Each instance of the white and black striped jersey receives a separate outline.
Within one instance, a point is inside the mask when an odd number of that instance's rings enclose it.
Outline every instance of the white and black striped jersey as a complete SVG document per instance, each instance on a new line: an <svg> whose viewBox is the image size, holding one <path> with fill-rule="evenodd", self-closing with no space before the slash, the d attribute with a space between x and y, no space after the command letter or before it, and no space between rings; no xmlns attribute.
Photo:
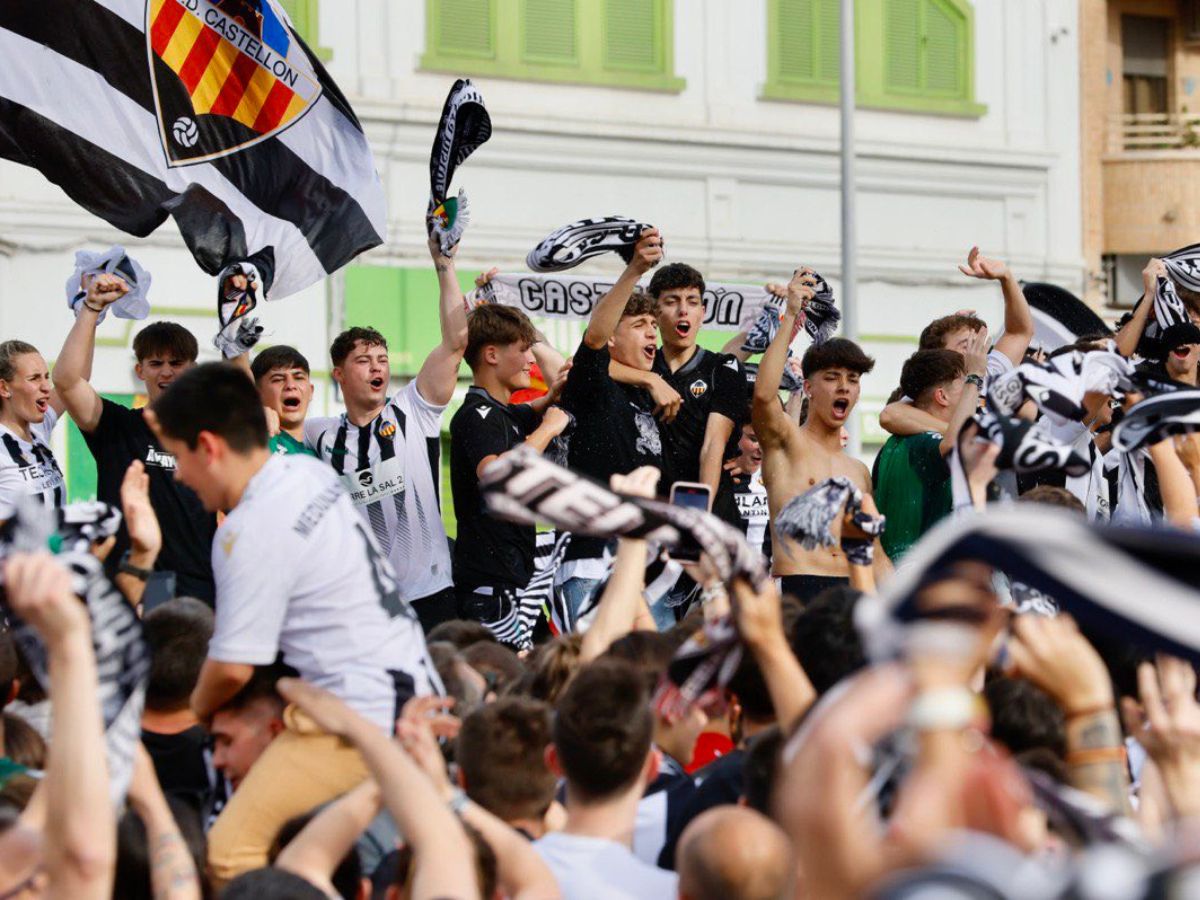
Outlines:
<svg viewBox="0 0 1200 900"><path fill-rule="evenodd" d="M396 573L404 600L418 600L452 586L451 561L440 509L440 421L445 407L431 404L421 397L414 380L389 399L378 416L362 428L352 424L346 415L309 419L305 424L305 442L322 461L332 466Z"/></svg>
<svg viewBox="0 0 1200 900"><path fill-rule="evenodd" d="M647 788L637 808L633 841L633 849L636 856L645 862L666 869L674 869L674 846L669 847L669 856L663 852L667 849L669 835L680 833L686 808L696 791L695 781L674 758L662 752L658 776Z"/></svg>
<svg viewBox="0 0 1200 900"><path fill-rule="evenodd" d="M42 422L30 426L31 441L26 441L7 427L0 424L0 520L11 518L20 499L26 496L37 498L44 505L60 508L64 505L66 497L64 477L50 448L51 434L59 416L53 409L48 409Z"/></svg>

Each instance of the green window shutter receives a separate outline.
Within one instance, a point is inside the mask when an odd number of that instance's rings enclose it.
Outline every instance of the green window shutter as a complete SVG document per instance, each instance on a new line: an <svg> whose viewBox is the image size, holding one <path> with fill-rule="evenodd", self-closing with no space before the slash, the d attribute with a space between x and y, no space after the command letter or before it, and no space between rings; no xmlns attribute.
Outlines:
<svg viewBox="0 0 1200 900"><path fill-rule="evenodd" d="M661 14L661 0L605 0L604 7L602 59L604 69L649 72L657 72L663 69Z"/></svg>
<svg viewBox="0 0 1200 900"><path fill-rule="evenodd" d="M773 51L776 55L779 79L783 82L835 86L839 83L840 51L840 21L839 0L776 0L776 26L774 30Z"/></svg>
<svg viewBox="0 0 1200 900"><path fill-rule="evenodd" d="M280 4L287 14L296 30L319 59L327 62L332 56L332 51L328 48L320 45L319 24L319 0L280 0Z"/></svg>
<svg viewBox="0 0 1200 900"><path fill-rule="evenodd" d="M925 87L931 93L952 96L962 96L964 92L964 23L958 13L933 0L925 0Z"/></svg>
<svg viewBox="0 0 1200 900"><path fill-rule="evenodd" d="M837 85L840 81L840 37L841 29L839 0L816 0L817 24L817 38L816 51L818 80L823 83Z"/></svg>
<svg viewBox="0 0 1200 900"><path fill-rule="evenodd" d="M490 58L495 56L495 23L493 0L437 0L428 7L436 12L432 32L436 53L443 56Z"/></svg>
<svg viewBox="0 0 1200 900"><path fill-rule="evenodd" d="M576 0L521 0L521 61L526 62L574 66L578 64Z"/></svg>
<svg viewBox="0 0 1200 900"><path fill-rule="evenodd" d="M920 65L922 41L920 17L922 0L886 0L884 46L885 64L885 88L890 91L911 92L921 90Z"/></svg>
<svg viewBox="0 0 1200 900"><path fill-rule="evenodd" d="M885 21L885 91L957 99L967 99L966 44L969 38L967 18L951 0L886 0Z"/></svg>

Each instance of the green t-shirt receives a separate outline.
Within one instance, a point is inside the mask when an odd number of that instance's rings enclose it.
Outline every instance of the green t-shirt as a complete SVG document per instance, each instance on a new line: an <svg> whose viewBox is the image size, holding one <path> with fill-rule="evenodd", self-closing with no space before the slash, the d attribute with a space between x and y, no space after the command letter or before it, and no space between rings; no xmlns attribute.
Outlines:
<svg viewBox="0 0 1200 900"><path fill-rule="evenodd" d="M282 431L269 439L268 446L271 453L276 454L304 454L316 457L313 451L286 432Z"/></svg>
<svg viewBox="0 0 1200 900"><path fill-rule="evenodd" d="M882 547L894 562L953 508L949 466L939 450L943 436L933 431L921 434L903 437L891 436L882 448L875 464L875 501L881 513L887 517L886 527L881 539Z"/></svg>

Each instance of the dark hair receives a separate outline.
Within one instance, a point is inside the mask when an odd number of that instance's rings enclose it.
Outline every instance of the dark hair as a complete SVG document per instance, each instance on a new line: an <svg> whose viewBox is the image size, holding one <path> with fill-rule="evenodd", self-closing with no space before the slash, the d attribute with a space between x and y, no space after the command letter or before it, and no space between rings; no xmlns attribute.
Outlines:
<svg viewBox="0 0 1200 900"><path fill-rule="evenodd" d="M701 273L693 267L684 263L670 263L657 269L650 282L647 289L650 296L657 300L664 291L675 289L695 287L699 290L702 299L706 289L705 281Z"/></svg>
<svg viewBox="0 0 1200 900"><path fill-rule="evenodd" d="M184 443L191 449L195 449L201 432L206 431L221 437L235 453L245 453L267 446L267 425L262 403L254 384L242 372L228 363L215 362L198 365L186 372L154 402L153 409L165 434Z"/></svg>
<svg viewBox="0 0 1200 900"><path fill-rule="evenodd" d="M959 330L968 329L977 332L987 327L985 322L976 316L955 314L938 318L934 320L922 330L918 342L920 350L945 349L945 342L948 335Z"/></svg>
<svg viewBox="0 0 1200 900"><path fill-rule="evenodd" d="M743 769L743 793L747 806L767 816L772 817L771 802L780 766L780 756L784 742L782 729L776 724L752 737L748 742Z"/></svg>
<svg viewBox="0 0 1200 900"><path fill-rule="evenodd" d="M21 666L12 632L6 627L0 627L0 709L4 708L8 703L13 684L20 676Z"/></svg>
<svg viewBox="0 0 1200 900"><path fill-rule="evenodd" d="M582 635L579 631L554 637L536 649L529 665L532 674L527 692L531 697L554 704L581 668L581 653Z"/></svg>
<svg viewBox="0 0 1200 900"><path fill-rule="evenodd" d="M804 379L813 378L820 371L833 368L843 368L861 375L871 372L875 364L874 359L869 356L854 342L843 338L833 338L823 343L810 346L802 358L801 367Z"/></svg>
<svg viewBox="0 0 1200 900"><path fill-rule="evenodd" d="M622 313L622 317L656 316L658 309L657 300L639 288L635 288L630 297Z"/></svg>
<svg viewBox="0 0 1200 900"><path fill-rule="evenodd" d="M197 340L191 332L181 325L171 322L154 322L144 328L135 335L132 345L136 360L140 363L152 356L163 356L170 359L181 359L195 363L199 352Z"/></svg>
<svg viewBox="0 0 1200 900"><path fill-rule="evenodd" d="M965 361L963 355L956 351L944 349L919 350L910 356L903 365L900 378L900 389L915 402L923 401L927 394L939 387L954 381L965 373Z"/></svg>
<svg viewBox="0 0 1200 900"><path fill-rule="evenodd" d="M426 636L426 643L442 642L451 644L461 650L479 642L488 641L495 642L495 636L487 627L480 622L461 619L452 619L440 623L430 630Z"/></svg>
<svg viewBox="0 0 1200 900"><path fill-rule="evenodd" d="M15 362L16 358L22 355L39 352L36 347L24 341L13 339L0 343L0 380L10 381L16 376L16 367Z"/></svg>
<svg viewBox="0 0 1200 900"><path fill-rule="evenodd" d="M999 677L989 680L984 688L984 697L991 712L992 721L991 736L1015 755L1036 748L1048 749L1061 759L1065 758L1066 750L1065 720L1062 711L1043 691L1025 679Z"/></svg>
<svg viewBox="0 0 1200 900"><path fill-rule="evenodd" d="M299 368L310 375L311 371L307 358L296 348L286 345L276 345L262 350L255 358L251 367L252 374L256 383L276 368L289 370Z"/></svg>
<svg viewBox="0 0 1200 900"><path fill-rule="evenodd" d="M359 885L363 874L360 860L356 848L352 846L349 851L338 864L330 877L330 881L336 892L345 900L357 900ZM282 850L290 844L321 811L319 807L289 819L281 825L268 850L268 863L274 865Z"/></svg>
<svg viewBox="0 0 1200 900"><path fill-rule="evenodd" d="M612 642L600 658L626 662L634 666L642 673L648 693L652 695L656 689L660 678L666 671L676 651L682 642L677 636L668 633L638 630L631 632Z"/></svg>
<svg viewBox="0 0 1200 900"><path fill-rule="evenodd" d="M214 626L213 612L205 603L191 597L177 597L147 612L142 621L145 638L150 651L151 663L146 695L146 708L153 711L172 712L187 707L191 693L198 679Z"/></svg>
<svg viewBox="0 0 1200 900"><path fill-rule="evenodd" d="M1018 502L1039 504L1067 509L1082 515L1086 515L1086 509L1084 505L1074 494L1062 487L1052 485L1042 484L1034 487L1018 497Z"/></svg>
<svg viewBox="0 0 1200 900"><path fill-rule="evenodd" d="M386 339L379 331L370 327L354 326L337 335L330 346L330 355L333 366L338 367L343 363L359 342L363 343L367 347L381 346L387 350L388 345Z"/></svg>
<svg viewBox="0 0 1200 900"><path fill-rule="evenodd" d="M497 693L504 693L509 685L519 680L525 673L525 666L515 652L508 647L493 641L479 641L461 651L464 660L484 677L491 689Z"/></svg>
<svg viewBox="0 0 1200 900"><path fill-rule="evenodd" d="M736 698L744 716L757 722L773 721L776 716L774 704L759 664L752 654L745 653L727 684L727 690Z"/></svg>
<svg viewBox="0 0 1200 900"><path fill-rule="evenodd" d="M327 900L325 893L303 878L288 871L272 867L265 867L240 874L228 883L220 895L220 900Z"/></svg>
<svg viewBox="0 0 1200 900"><path fill-rule="evenodd" d="M276 688L278 680L283 677L294 677L298 674L295 669L280 662L276 662L265 666L256 666L251 677L238 691L235 695L219 709L224 712L236 712L244 710L257 701L266 700L276 704L281 715L285 705Z"/></svg>
<svg viewBox="0 0 1200 900"><path fill-rule="evenodd" d="M838 682L866 665L866 660L860 637L853 620L854 606L862 595L860 591L844 586L835 586L820 593L802 612L791 629L791 647L818 694L823 694Z"/></svg>
<svg viewBox="0 0 1200 900"><path fill-rule="evenodd" d="M1 717L3 722L3 743L4 755L18 764L31 769L41 770L45 768L47 744L41 734L23 718L11 713L3 713Z"/></svg>
<svg viewBox="0 0 1200 900"><path fill-rule="evenodd" d="M478 804L503 820L540 819L550 806L555 796L556 778L543 761L545 750L551 741L551 709L547 703L526 698L506 697L477 708L464 718L456 742L455 757L465 782L466 793Z"/></svg>
<svg viewBox="0 0 1200 900"><path fill-rule="evenodd" d="M537 341L537 332L525 313L513 307L490 303L477 306L467 315L468 336L464 359L473 370L478 366L483 348L488 345L503 346L520 343L525 349Z"/></svg>
<svg viewBox="0 0 1200 900"><path fill-rule="evenodd" d="M152 890L150 852L147 832L143 820L132 810L126 810L117 822L117 852L112 897L124 900L150 900L154 895ZM205 880L206 841L199 814L180 799L168 796L167 803L201 880L202 896L209 896Z"/></svg>
<svg viewBox="0 0 1200 900"><path fill-rule="evenodd" d="M463 828L473 848L472 863L480 898L490 898L495 895L498 884L498 860L492 847L472 825L463 822ZM394 880L390 883L400 888L401 896L409 896L411 873L413 862L413 853L410 845L404 844L395 853L393 858L390 853L384 858L394 870Z"/></svg>
<svg viewBox="0 0 1200 900"><path fill-rule="evenodd" d="M612 796L629 787L639 776L650 750L653 727L648 695L641 675L634 666L603 659L583 667L572 680L558 700L552 733L556 751L570 789L586 799L601 800Z"/></svg>

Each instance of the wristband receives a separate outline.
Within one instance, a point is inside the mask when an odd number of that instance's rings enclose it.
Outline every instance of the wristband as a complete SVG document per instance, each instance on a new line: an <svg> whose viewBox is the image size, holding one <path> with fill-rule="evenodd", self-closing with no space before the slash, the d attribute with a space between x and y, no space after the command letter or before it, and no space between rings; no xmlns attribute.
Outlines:
<svg viewBox="0 0 1200 900"><path fill-rule="evenodd" d="M98 308L91 305L85 298L82 302L88 309L98 314L104 312L104 307L102 306Z"/></svg>
<svg viewBox="0 0 1200 900"><path fill-rule="evenodd" d="M966 687L950 687L927 691L917 696L909 710L907 720L910 727L920 732L937 731L956 731L965 729L974 721L980 710L977 696Z"/></svg>
<svg viewBox="0 0 1200 900"><path fill-rule="evenodd" d="M983 391L984 383L983 379L980 375L973 373L965 375L965 384L969 384L973 385L981 392Z"/></svg>
<svg viewBox="0 0 1200 900"><path fill-rule="evenodd" d="M448 805L451 810L457 817L461 817L467 806L471 800L461 788L455 787L452 792Z"/></svg>
<svg viewBox="0 0 1200 900"><path fill-rule="evenodd" d="M714 600L727 598L728 595L725 587L722 583L718 582L710 586L703 588L700 595L700 600L702 605L706 605Z"/></svg>
<svg viewBox="0 0 1200 900"><path fill-rule="evenodd" d="M153 570L146 569L134 566L129 561L130 551L126 551L119 563L117 571L131 576L145 582L152 576Z"/></svg>
<svg viewBox="0 0 1200 900"><path fill-rule="evenodd" d="M1125 747L1113 747L1084 749L1069 751L1066 756L1066 762L1068 766L1073 766L1097 764L1118 763L1125 764L1127 760Z"/></svg>

